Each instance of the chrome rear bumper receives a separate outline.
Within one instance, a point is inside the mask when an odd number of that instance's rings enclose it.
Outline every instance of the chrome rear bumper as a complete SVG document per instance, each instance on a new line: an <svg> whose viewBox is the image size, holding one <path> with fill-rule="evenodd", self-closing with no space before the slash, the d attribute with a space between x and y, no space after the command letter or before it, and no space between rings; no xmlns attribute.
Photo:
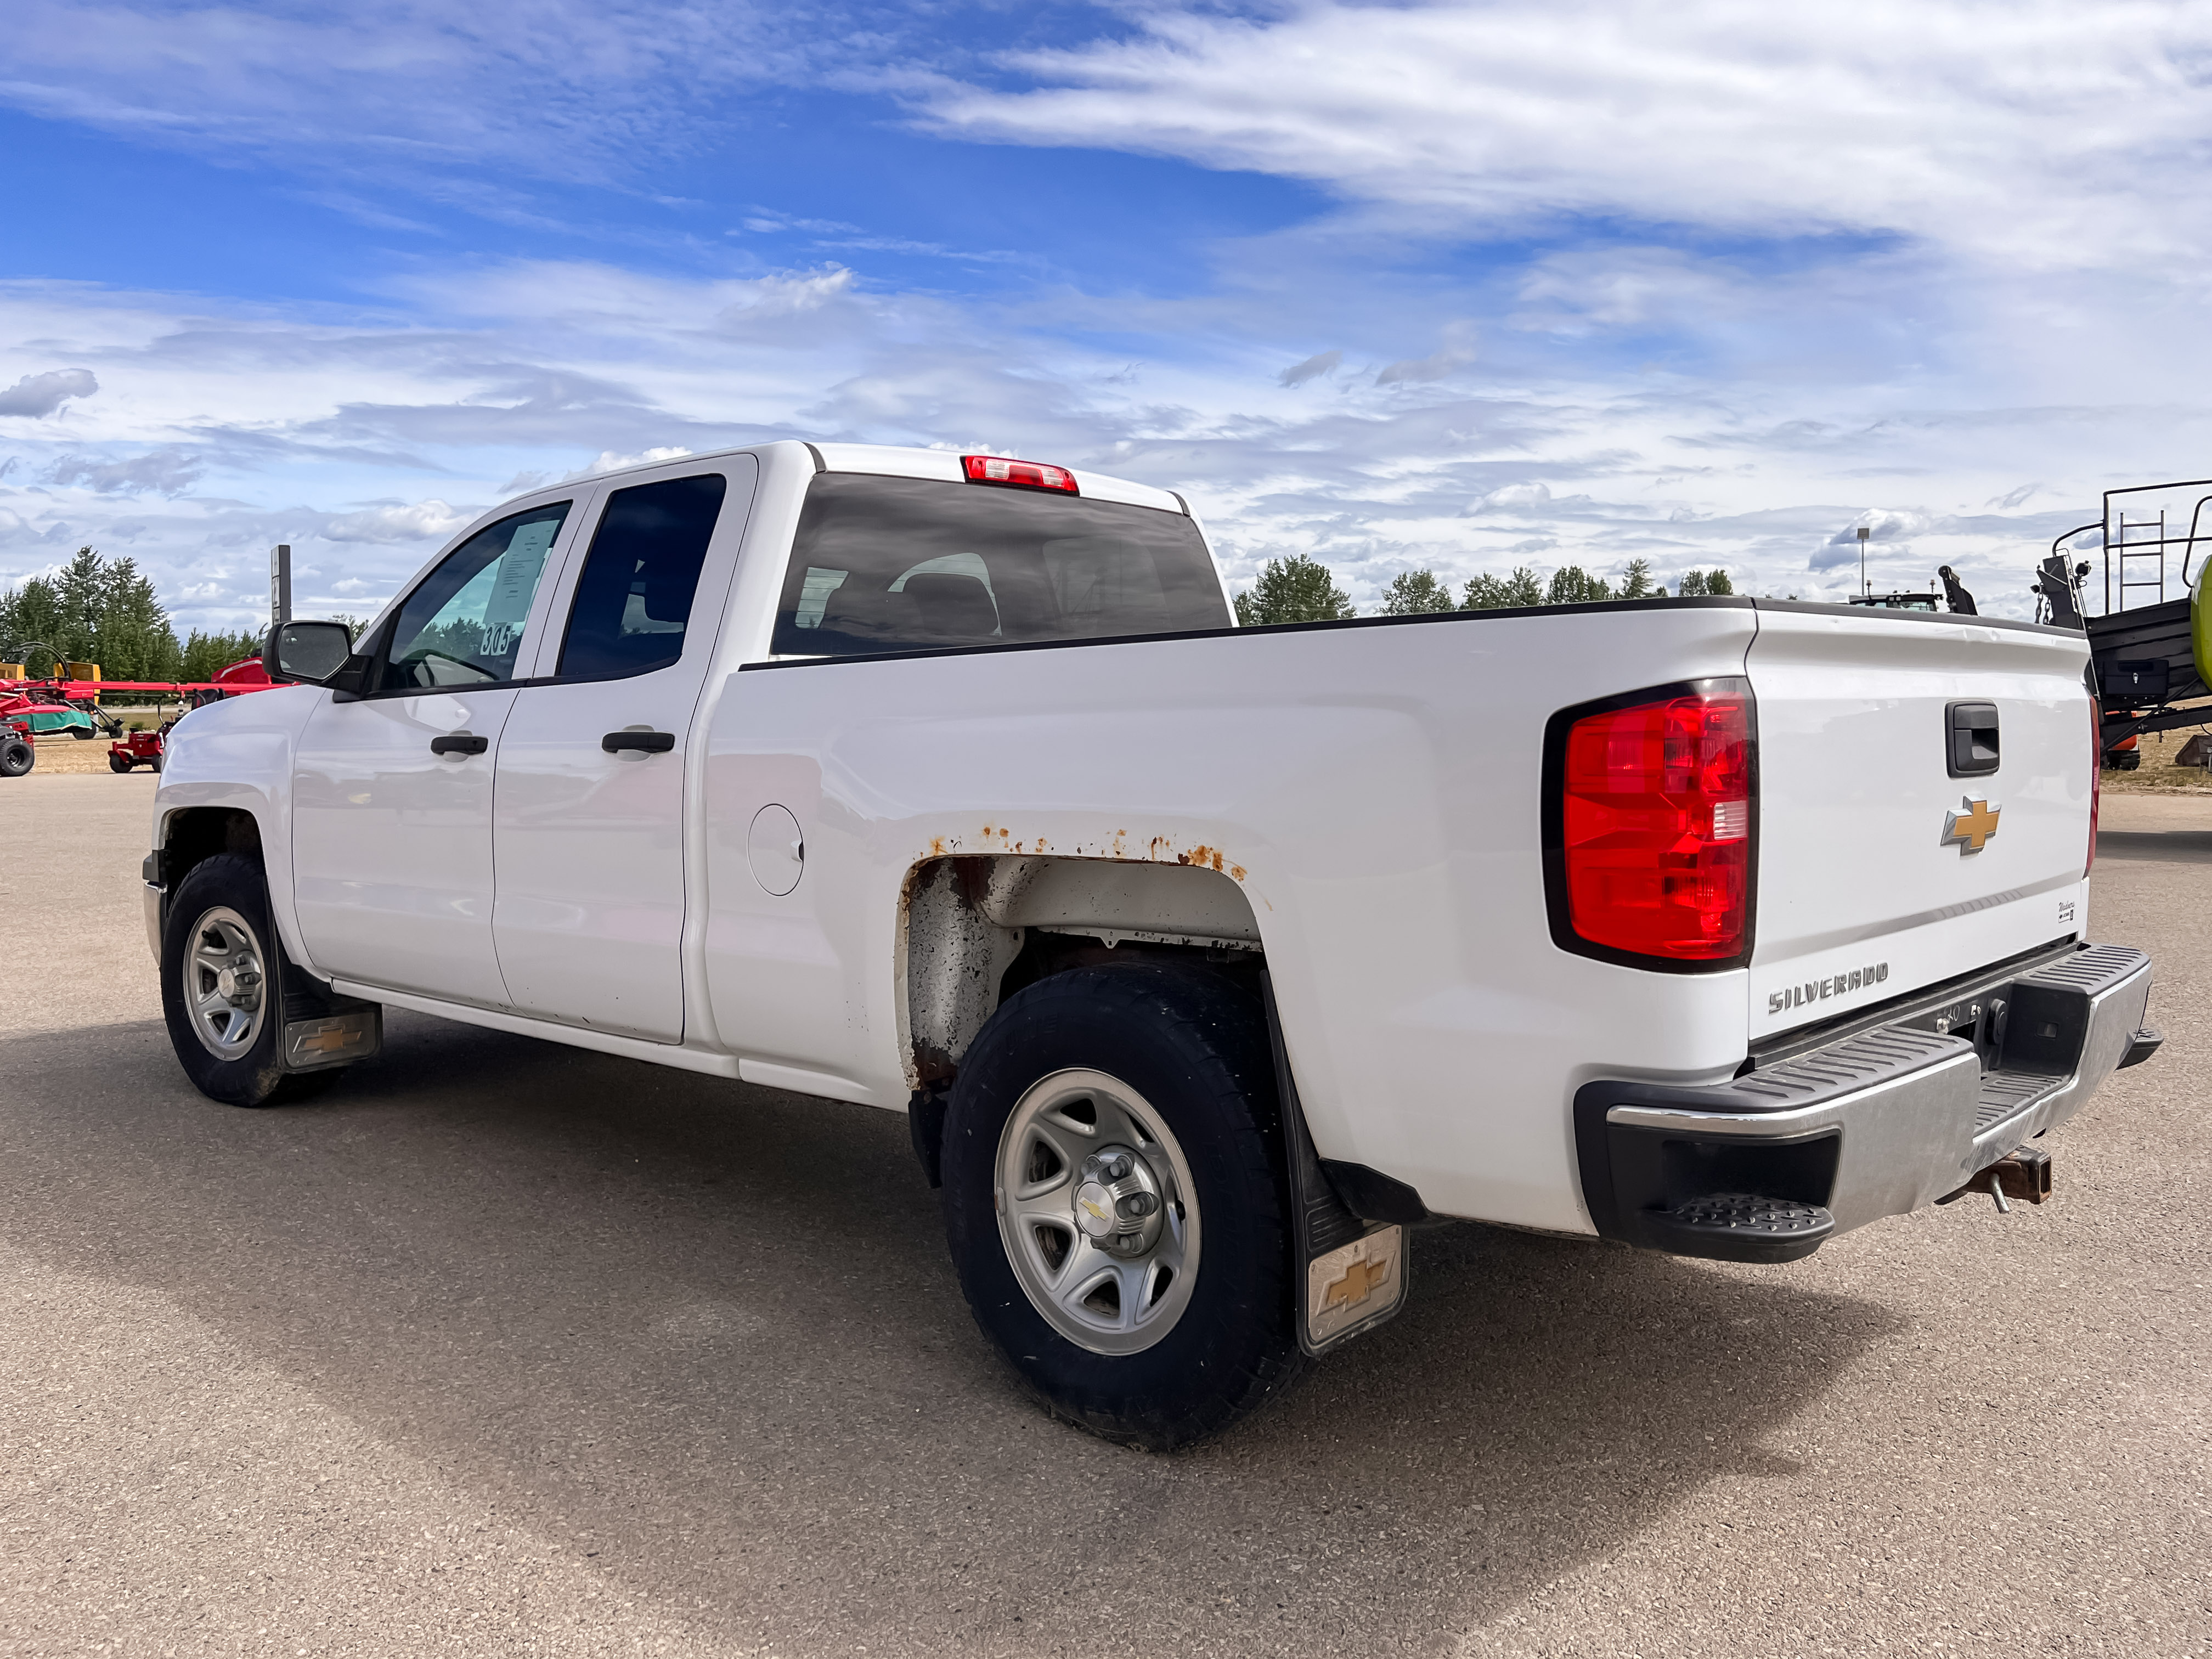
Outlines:
<svg viewBox="0 0 2212 1659"><path fill-rule="evenodd" d="M1956 1189L2021 1143L2069 1119L2137 1048L2152 979L2148 956L2128 946L2087 945L1973 993L1971 1036L1927 1009L1711 1088L1600 1080L1578 1091L1574 1110L1584 1197L1601 1235L1674 1252L1742 1260L1786 1260L1808 1254L1829 1234L1918 1207ZM1712 1224L1713 1196L1753 1194L1790 1206L1798 1221L1740 1230Z"/></svg>

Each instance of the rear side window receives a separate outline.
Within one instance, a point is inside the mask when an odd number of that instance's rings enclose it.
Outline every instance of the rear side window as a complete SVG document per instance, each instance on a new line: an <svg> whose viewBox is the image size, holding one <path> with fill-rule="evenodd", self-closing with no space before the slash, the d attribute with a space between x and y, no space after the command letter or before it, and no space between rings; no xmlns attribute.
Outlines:
<svg viewBox="0 0 2212 1659"><path fill-rule="evenodd" d="M943 481L823 472L813 478L798 529L770 649L777 654L862 655L896 651L1188 631L1227 627L1231 620L1216 571L1194 524L1184 516L1144 507Z"/></svg>
<svg viewBox="0 0 2212 1659"><path fill-rule="evenodd" d="M548 554L572 504L561 502L513 515L479 532L444 559L407 599L394 621L378 685L381 690L478 686L512 679L517 653Z"/></svg>
<svg viewBox="0 0 2212 1659"><path fill-rule="evenodd" d="M613 493L603 514L578 584L556 670L562 677L611 678L641 673L673 664L679 659L703 562L727 488L723 474L714 473L629 488Z"/></svg>

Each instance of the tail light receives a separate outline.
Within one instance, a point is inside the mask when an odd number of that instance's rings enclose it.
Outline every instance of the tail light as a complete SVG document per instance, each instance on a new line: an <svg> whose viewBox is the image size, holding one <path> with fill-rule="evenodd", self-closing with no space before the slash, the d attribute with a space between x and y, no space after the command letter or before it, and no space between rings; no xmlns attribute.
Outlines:
<svg viewBox="0 0 2212 1659"><path fill-rule="evenodd" d="M1667 689L1555 715L1547 745L1547 883L1554 937L1565 948L1602 957L1692 970L1738 965L1748 953L1752 925L1753 834L1756 793L1754 708L1747 682L1725 679Z"/></svg>
<svg viewBox="0 0 2212 1659"><path fill-rule="evenodd" d="M2091 721L2091 806L2087 848L2085 860L2084 879L2087 878L2093 869L2097 848L2098 825L2100 804L2103 744L2101 738L2101 711L2100 701L2093 692L2089 701Z"/></svg>
<svg viewBox="0 0 2212 1659"><path fill-rule="evenodd" d="M1076 480L1065 468L1007 458L980 455L961 457L967 481L1079 495Z"/></svg>

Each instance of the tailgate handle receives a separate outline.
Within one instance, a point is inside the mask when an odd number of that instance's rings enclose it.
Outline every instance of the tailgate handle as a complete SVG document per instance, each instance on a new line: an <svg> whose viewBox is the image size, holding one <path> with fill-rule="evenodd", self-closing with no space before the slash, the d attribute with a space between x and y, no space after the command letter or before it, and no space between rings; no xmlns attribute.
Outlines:
<svg viewBox="0 0 2212 1659"><path fill-rule="evenodd" d="M1947 726L1948 774L1954 777L1978 775L1996 772L2001 760L1998 711L1994 702L1961 702L1949 703L1947 712Z"/></svg>

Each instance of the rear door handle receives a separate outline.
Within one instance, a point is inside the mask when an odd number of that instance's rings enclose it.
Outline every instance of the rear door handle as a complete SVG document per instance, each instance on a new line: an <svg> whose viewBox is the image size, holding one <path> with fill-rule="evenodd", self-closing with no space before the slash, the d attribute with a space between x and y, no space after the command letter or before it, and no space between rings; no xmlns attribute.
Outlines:
<svg viewBox="0 0 2212 1659"><path fill-rule="evenodd" d="M433 738L429 745L432 754L441 756L450 754L475 755L484 753L489 746L489 738L463 732L441 735Z"/></svg>
<svg viewBox="0 0 2212 1659"><path fill-rule="evenodd" d="M600 741L601 750L611 754L629 750L647 753L662 753L672 750L676 741L674 734L662 732L624 730L606 733Z"/></svg>

